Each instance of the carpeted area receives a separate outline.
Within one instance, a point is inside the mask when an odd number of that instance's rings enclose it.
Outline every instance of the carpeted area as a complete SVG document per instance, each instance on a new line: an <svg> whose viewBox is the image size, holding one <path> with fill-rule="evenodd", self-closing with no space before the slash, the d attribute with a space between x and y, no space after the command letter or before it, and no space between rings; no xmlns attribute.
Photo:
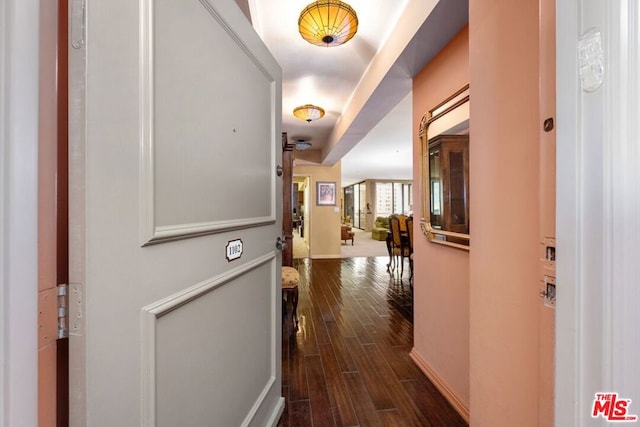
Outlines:
<svg viewBox="0 0 640 427"><path fill-rule="evenodd" d="M304 239L300 237L299 233L294 229L293 236L293 259L302 258L309 258L309 249Z"/></svg>
<svg viewBox="0 0 640 427"><path fill-rule="evenodd" d="M352 230L355 232L354 243L352 246L349 239L346 244L341 240L341 258L364 257L369 257L388 256L388 253L385 241L379 241L371 239L371 232L366 232L362 230L353 228ZM293 259L309 258L309 249L304 239L300 237L296 230L294 231L293 246Z"/></svg>
<svg viewBox="0 0 640 427"><path fill-rule="evenodd" d="M341 241L341 258L364 257L388 256L388 253L385 241L379 241L371 239L371 232L366 232L356 228L351 228L355 233L353 247L349 239L345 245L344 241Z"/></svg>

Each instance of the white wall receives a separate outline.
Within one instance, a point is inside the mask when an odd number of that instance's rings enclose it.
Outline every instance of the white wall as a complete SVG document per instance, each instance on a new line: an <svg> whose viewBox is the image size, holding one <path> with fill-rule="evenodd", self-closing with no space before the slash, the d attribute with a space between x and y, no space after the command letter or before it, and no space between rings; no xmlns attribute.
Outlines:
<svg viewBox="0 0 640 427"><path fill-rule="evenodd" d="M0 326L0 426L37 426L37 181L38 77L38 44L39 2L35 0L5 0L0 5Z"/></svg>

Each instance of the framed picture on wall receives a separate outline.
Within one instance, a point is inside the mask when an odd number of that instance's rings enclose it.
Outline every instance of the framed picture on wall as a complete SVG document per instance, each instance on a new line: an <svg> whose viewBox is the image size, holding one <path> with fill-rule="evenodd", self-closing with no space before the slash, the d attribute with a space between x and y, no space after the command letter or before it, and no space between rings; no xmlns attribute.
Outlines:
<svg viewBox="0 0 640 427"><path fill-rule="evenodd" d="M318 181L316 184L316 190L317 206L336 206L336 182L326 182Z"/></svg>

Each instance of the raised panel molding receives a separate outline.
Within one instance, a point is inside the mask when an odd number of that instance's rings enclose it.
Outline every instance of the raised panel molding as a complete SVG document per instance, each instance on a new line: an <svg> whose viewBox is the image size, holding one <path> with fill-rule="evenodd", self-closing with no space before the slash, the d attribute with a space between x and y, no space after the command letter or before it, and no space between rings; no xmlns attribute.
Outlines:
<svg viewBox="0 0 640 427"><path fill-rule="evenodd" d="M150 427L156 426L157 354L157 334L158 320L173 311L186 308L193 302L215 290L225 286L233 286L234 280L266 264L270 264L271 268L270 299L275 302L279 295L275 287L277 257L275 251L227 272L204 281L183 290L146 306L141 309L141 381L142 385L141 398L141 426ZM271 346L269 354L270 360L269 368L270 372L270 377L240 426L249 426L265 401L268 394L276 384L277 368L277 348L280 344L276 342L278 323L277 304L271 304L270 311L270 320ZM282 411L284 402L280 401L278 406L273 413L277 423L277 415ZM205 325L194 325L201 328Z"/></svg>
<svg viewBox="0 0 640 427"><path fill-rule="evenodd" d="M163 225L158 225L156 201L157 189L155 159L156 143L154 133L154 122L155 118L154 103L155 96L154 89L155 78L154 61L154 5L157 0L140 0L141 14L139 47L140 51L139 98L141 124L139 132L140 142L140 170L139 189L141 197L140 216L140 245L142 246L232 230L237 228L258 226L276 222L276 180L270 181L268 215ZM269 86L271 108L277 110L281 108L278 101L279 77L268 71L274 64L267 64L270 58L256 57L251 50L252 41L247 39L242 34L233 32L223 16L230 13L226 4L214 5L210 0L199 0L203 7L251 61L268 82ZM277 123L272 119L270 125L270 133L264 140L270 144L270 177L276 177L276 148L280 146ZM232 185L232 181L218 184L221 185ZM221 150L226 146L227 141L222 141ZM246 122L246 118L241 119Z"/></svg>

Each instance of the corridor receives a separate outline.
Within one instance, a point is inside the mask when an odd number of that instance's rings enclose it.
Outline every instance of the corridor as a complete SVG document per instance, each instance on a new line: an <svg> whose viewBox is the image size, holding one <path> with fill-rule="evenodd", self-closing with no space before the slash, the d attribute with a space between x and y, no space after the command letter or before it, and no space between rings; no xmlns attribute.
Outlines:
<svg viewBox="0 0 640 427"><path fill-rule="evenodd" d="M467 425L409 357L413 342L413 328L412 293L406 268L403 282L386 271L387 257L356 258L321 260L300 259L294 261L301 275L300 294L298 310L299 326L297 332L292 326L290 308L283 320L282 362L283 366L283 392L287 404L278 426L302 427L349 426L415 426L454 427Z"/></svg>

